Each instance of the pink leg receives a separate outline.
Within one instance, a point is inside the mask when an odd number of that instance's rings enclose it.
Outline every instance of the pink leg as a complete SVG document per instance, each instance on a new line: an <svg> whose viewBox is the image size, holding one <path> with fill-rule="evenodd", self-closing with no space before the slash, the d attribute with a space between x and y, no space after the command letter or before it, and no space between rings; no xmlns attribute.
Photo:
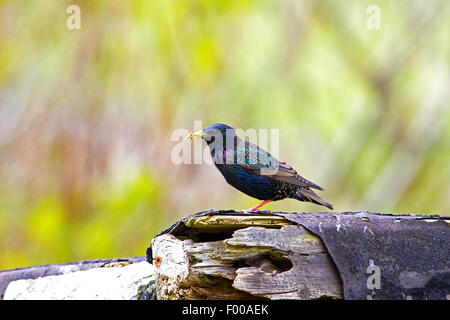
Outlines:
<svg viewBox="0 0 450 320"><path fill-rule="evenodd" d="M248 212L255 211L264 205L272 201L273 200L266 200L264 201L263 201L255 206L247 210Z"/></svg>

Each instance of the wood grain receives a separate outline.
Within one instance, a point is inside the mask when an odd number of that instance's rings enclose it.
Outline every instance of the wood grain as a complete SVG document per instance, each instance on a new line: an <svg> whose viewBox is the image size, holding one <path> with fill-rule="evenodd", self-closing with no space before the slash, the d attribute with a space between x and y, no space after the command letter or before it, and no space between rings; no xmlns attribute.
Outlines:
<svg viewBox="0 0 450 320"><path fill-rule="evenodd" d="M244 215L220 215L196 217L185 221L188 230L177 238L169 234L164 234L155 238L152 244L153 256L161 256L161 264L156 270L157 295L159 299L310 299L330 298L337 299L342 298L342 285L337 272L320 239L299 225L294 225L283 217L265 214L252 216Z"/></svg>

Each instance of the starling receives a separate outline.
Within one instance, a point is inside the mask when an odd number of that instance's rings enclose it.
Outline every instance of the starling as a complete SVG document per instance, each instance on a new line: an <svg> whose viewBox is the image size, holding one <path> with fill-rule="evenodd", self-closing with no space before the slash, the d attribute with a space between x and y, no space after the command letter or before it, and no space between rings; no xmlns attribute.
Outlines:
<svg viewBox="0 0 450 320"><path fill-rule="evenodd" d="M200 138L204 140L210 148L211 156L215 165L229 184L244 193L250 196L263 201L247 211L255 211L265 204L274 201L289 198L310 202L324 206L330 209L333 209L332 205L316 194L312 189L324 190L319 186L300 176L291 166L284 162L278 160L269 153L256 145L246 140L243 140L236 135L234 128L224 124L218 123L209 126L198 132L191 132L187 138Z"/></svg>

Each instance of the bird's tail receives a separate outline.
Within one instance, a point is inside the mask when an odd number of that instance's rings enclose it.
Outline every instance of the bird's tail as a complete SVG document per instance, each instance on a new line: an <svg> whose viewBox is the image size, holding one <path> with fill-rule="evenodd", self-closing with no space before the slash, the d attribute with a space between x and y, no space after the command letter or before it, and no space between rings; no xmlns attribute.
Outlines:
<svg viewBox="0 0 450 320"><path fill-rule="evenodd" d="M330 203L323 199L311 190L312 189L306 188L300 188L296 191L294 199L295 198L301 201L307 201L315 203L326 207L332 210L333 210L333 206Z"/></svg>

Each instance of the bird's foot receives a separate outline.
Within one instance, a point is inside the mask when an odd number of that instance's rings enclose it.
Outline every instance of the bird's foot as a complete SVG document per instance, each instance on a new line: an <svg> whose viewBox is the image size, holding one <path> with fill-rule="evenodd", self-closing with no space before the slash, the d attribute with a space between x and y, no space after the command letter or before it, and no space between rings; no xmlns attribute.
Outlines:
<svg viewBox="0 0 450 320"><path fill-rule="evenodd" d="M272 201L273 200L267 200L263 201L255 206L247 210L244 211L248 212L251 212L258 211L259 208L268 203Z"/></svg>

